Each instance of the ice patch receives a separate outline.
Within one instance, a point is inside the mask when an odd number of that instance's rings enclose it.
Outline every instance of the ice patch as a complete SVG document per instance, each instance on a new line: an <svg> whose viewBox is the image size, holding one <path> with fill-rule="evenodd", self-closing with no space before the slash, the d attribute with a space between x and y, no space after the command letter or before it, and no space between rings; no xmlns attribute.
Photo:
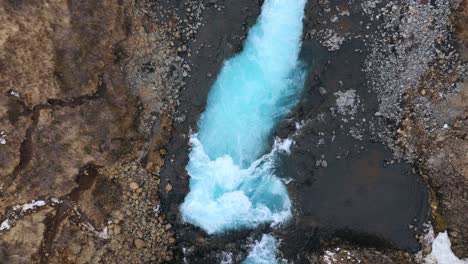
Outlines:
<svg viewBox="0 0 468 264"><path fill-rule="evenodd" d="M449 238L447 232L440 232L434 240L432 244L432 251L425 259L425 264L468 264L468 259L460 259L452 252L451 247L451 243Z"/></svg>
<svg viewBox="0 0 468 264"><path fill-rule="evenodd" d="M34 200L30 203L23 204L21 205L17 205L13 207L13 210L16 211L20 211L24 212L24 211L36 209L36 208L44 206L47 204L46 202L41 200L37 201L34 201Z"/></svg>
<svg viewBox="0 0 468 264"><path fill-rule="evenodd" d="M5 131L0 131L0 143L1 145L5 145L7 142L5 138L6 138L6 134Z"/></svg>
<svg viewBox="0 0 468 264"><path fill-rule="evenodd" d="M10 96L11 95L18 98L20 97L19 93L13 90L10 92Z"/></svg>
<svg viewBox="0 0 468 264"><path fill-rule="evenodd" d="M52 197L50 200L51 203L54 204L59 204L63 202L58 199L59 198Z"/></svg>
<svg viewBox="0 0 468 264"><path fill-rule="evenodd" d="M0 225L0 231L9 230L11 227L10 221L7 219L3 221Z"/></svg>
<svg viewBox="0 0 468 264"><path fill-rule="evenodd" d="M102 231L98 233L98 237L100 237L102 239L109 239L108 229L107 225Z"/></svg>
<svg viewBox="0 0 468 264"><path fill-rule="evenodd" d="M331 264L336 262L337 260L335 256L336 254L328 250L326 250L324 255L323 258L324 262L327 264Z"/></svg>

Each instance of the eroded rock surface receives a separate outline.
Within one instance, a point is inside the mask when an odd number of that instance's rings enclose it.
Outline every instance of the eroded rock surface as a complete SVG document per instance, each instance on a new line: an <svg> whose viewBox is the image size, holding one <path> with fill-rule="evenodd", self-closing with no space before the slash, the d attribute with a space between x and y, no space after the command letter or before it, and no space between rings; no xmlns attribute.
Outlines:
<svg viewBox="0 0 468 264"><path fill-rule="evenodd" d="M172 228L158 208L159 168L163 165L165 153L161 152L170 135L171 117L177 104L177 93L183 84L184 56L177 51L182 45L180 29L183 23L172 6L143 1L56 1L50 2L0 1L0 126L2 141L0 152L0 218L2 225L0 232L1 250L0 263L86 263L93 262L118 263L164 262L173 259L174 238ZM23 204L35 204L25 208L18 208ZM151 130L169 132L159 133Z"/></svg>

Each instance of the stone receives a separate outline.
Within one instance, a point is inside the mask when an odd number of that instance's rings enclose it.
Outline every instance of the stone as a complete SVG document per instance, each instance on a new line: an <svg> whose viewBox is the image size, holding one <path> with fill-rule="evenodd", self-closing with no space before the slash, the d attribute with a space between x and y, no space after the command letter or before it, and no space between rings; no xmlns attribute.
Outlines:
<svg viewBox="0 0 468 264"><path fill-rule="evenodd" d="M81 246L80 245L76 243L72 243L69 247L69 248L74 255L78 255L79 254L81 250Z"/></svg>
<svg viewBox="0 0 468 264"><path fill-rule="evenodd" d="M320 96L321 94L322 96L328 93L327 92L327 91L324 87L320 86L319 89Z"/></svg>
<svg viewBox="0 0 468 264"><path fill-rule="evenodd" d="M115 235L119 235L121 231L121 227L119 225L115 225L113 229Z"/></svg>
<svg viewBox="0 0 468 264"><path fill-rule="evenodd" d="M326 168L328 165L327 161L323 160L321 166L322 164L322 167Z"/></svg>
<svg viewBox="0 0 468 264"><path fill-rule="evenodd" d="M135 190L139 188L139 187L138 183L134 182L131 182L130 184L130 188L133 190Z"/></svg>
<svg viewBox="0 0 468 264"><path fill-rule="evenodd" d="M172 190L172 186L169 182L165 187L165 190L168 192Z"/></svg>
<svg viewBox="0 0 468 264"><path fill-rule="evenodd" d="M120 221L122 221L124 219L124 215L119 211L118 210L115 214L116 219Z"/></svg>
<svg viewBox="0 0 468 264"><path fill-rule="evenodd" d="M142 231L138 230L140 231L137 231L136 235L140 238L143 238L143 234L144 235Z"/></svg>
<svg viewBox="0 0 468 264"><path fill-rule="evenodd" d="M207 240L202 237L197 237L194 242L195 244L200 246L206 244Z"/></svg>
<svg viewBox="0 0 468 264"><path fill-rule="evenodd" d="M145 242L143 240L139 239L135 239L134 242L136 248L139 249L143 248L145 246Z"/></svg>

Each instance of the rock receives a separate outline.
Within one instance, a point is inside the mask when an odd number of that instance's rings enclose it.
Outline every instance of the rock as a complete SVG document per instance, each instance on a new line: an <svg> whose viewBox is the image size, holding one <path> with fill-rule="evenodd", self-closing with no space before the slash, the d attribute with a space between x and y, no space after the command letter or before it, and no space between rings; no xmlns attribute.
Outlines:
<svg viewBox="0 0 468 264"><path fill-rule="evenodd" d="M165 187L165 190L168 192L172 190L172 186L169 182Z"/></svg>
<svg viewBox="0 0 468 264"><path fill-rule="evenodd" d="M319 89L320 96L321 94L322 96L328 93L327 92L327 91L324 87L320 86Z"/></svg>
<svg viewBox="0 0 468 264"><path fill-rule="evenodd" d="M155 3L150 6L130 1L115 1L103 0L71 5L66 1L38 2L31 5L18 2L0 4L0 20L5 26L2 30L0 56L9 62L2 66L1 82L5 81L9 85L0 87L1 94L5 95L0 102L0 175L10 175L22 158L20 150L23 140L28 146L38 145L27 161L27 170L20 170L14 180L20 184L11 191L3 190L12 196L2 197L0 213L5 221L4 226L11 222L12 228L1 235L0 262L34 262L30 257L37 253L43 263L100 263L99 259L111 263L162 263L167 256L172 256L165 233L159 239L144 232L158 222L158 218L148 215L158 198L159 175L155 177L141 166L140 161L148 152L143 146L151 139L152 126L163 111L173 115L180 88L185 85L180 75L190 76L190 66L184 55L190 51L191 43L181 37L186 31L199 25L196 21L177 22L178 18L153 21L147 18L165 11L169 14L181 12L181 7L168 7L164 4ZM53 235L60 243L52 243L49 249L42 251L41 242L48 233L45 218L55 222L54 207L47 206L37 211L28 209L28 214L13 212L12 208L20 201L30 201L39 197L64 197L50 204L56 205L63 202L66 208L66 217L77 216L76 205L67 195L75 189L80 190L76 201L86 214L87 221L74 226L67 221L59 221ZM160 158L159 152L166 155L168 151L159 149L167 143L163 141L153 153ZM192 13L202 12L199 3L188 7ZM89 21L95 21L99 26L89 32ZM9 186L8 177L0 179L0 186ZM137 136L142 138L135 144L127 144ZM63 35L73 36L62 41L55 41ZM165 219L157 229L164 231ZM108 231L98 232L106 224ZM77 177L84 180L75 185ZM38 63L42 71L36 71ZM177 54L178 46L183 53ZM100 165L92 165L91 160ZM74 26L68 26L71 20Z"/></svg>
<svg viewBox="0 0 468 264"><path fill-rule="evenodd" d="M113 229L115 235L119 235L121 231L121 227L119 225L115 225Z"/></svg>
<svg viewBox="0 0 468 264"><path fill-rule="evenodd" d="M119 211L118 210L115 214L115 217L118 221L122 221L124 219L124 215Z"/></svg>
<svg viewBox="0 0 468 264"><path fill-rule="evenodd" d="M145 246L145 242L143 240L139 239L135 239L134 242L136 248L139 249L143 248Z"/></svg>
<svg viewBox="0 0 468 264"><path fill-rule="evenodd" d="M206 239L202 237L197 237L194 242L195 244L201 246L199 245L203 245L207 243Z"/></svg>
<svg viewBox="0 0 468 264"><path fill-rule="evenodd" d="M78 255L79 254L81 250L81 246L80 245L76 243L72 243L69 247L69 248L74 255Z"/></svg>
<svg viewBox="0 0 468 264"><path fill-rule="evenodd" d="M138 183L134 182L131 182L130 184L130 188L133 190L135 190L139 188L139 187Z"/></svg>
<svg viewBox="0 0 468 264"><path fill-rule="evenodd" d="M328 165L327 161L323 160L321 166L322 164L322 167L326 168Z"/></svg>
<svg viewBox="0 0 468 264"><path fill-rule="evenodd" d="M144 235L142 231L137 231L136 235L140 238L143 238L143 234Z"/></svg>

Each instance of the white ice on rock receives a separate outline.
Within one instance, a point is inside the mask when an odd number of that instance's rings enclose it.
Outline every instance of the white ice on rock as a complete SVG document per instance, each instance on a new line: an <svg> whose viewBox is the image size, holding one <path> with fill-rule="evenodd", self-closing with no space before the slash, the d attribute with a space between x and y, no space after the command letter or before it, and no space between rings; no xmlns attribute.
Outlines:
<svg viewBox="0 0 468 264"><path fill-rule="evenodd" d="M0 231L2 231L10 229L11 227L10 221L7 219L3 221L0 225Z"/></svg>
<svg viewBox="0 0 468 264"><path fill-rule="evenodd" d="M34 200L30 203L23 204L21 205L17 205L13 207L13 210L18 211L25 211L35 209L42 206L46 205L46 202L41 200L37 201L34 201Z"/></svg>
<svg viewBox="0 0 468 264"><path fill-rule="evenodd" d="M432 244L432 251L424 260L424 264L468 264L468 259L460 259L452 252L451 247L451 243L449 238L447 232L440 232L434 240Z"/></svg>
<svg viewBox="0 0 468 264"><path fill-rule="evenodd" d="M27 203L18 205L16 205L12 208L15 213L18 214L23 214L28 211L36 209L43 206L47 205L47 202L42 200L37 201L33 200L32 199L31 203ZM15 223L15 219L11 220L9 219L5 219L0 225L0 231L2 231L9 230Z"/></svg>
<svg viewBox="0 0 468 264"><path fill-rule="evenodd" d="M0 143L1 145L5 145L7 143L6 138L5 140L6 135L5 131L0 131Z"/></svg>

